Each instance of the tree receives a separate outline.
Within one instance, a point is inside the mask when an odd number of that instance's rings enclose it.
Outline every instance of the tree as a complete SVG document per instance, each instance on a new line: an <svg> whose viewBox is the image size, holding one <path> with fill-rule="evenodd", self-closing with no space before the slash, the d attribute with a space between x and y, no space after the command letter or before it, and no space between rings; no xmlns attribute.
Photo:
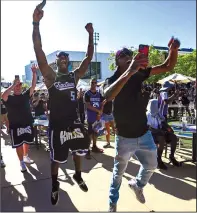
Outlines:
<svg viewBox="0 0 197 213"><path fill-rule="evenodd" d="M146 81L149 83L154 83L161 79L166 77L171 74L176 72L181 74L193 77L196 77L196 50L195 50L191 53L180 55L179 53L177 63L174 69L169 74L169 72L162 74L152 76ZM149 65L152 66L160 64L164 62L165 60L166 52L164 51L160 51L154 48L152 44L149 49ZM113 52L111 52L109 59L109 69L113 71L116 69L115 60L115 53ZM134 56L137 52L137 50L134 50Z"/></svg>
<svg viewBox="0 0 197 213"><path fill-rule="evenodd" d="M29 85L25 83L22 84L22 89L25 90L29 88Z"/></svg>

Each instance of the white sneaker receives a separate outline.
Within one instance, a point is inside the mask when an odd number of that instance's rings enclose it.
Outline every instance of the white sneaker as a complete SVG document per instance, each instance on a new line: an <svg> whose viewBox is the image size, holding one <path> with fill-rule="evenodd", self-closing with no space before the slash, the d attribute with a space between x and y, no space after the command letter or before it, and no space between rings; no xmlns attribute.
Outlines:
<svg viewBox="0 0 197 213"><path fill-rule="evenodd" d="M27 170L26 166L24 161L21 161L21 172L26 172Z"/></svg>
<svg viewBox="0 0 197 213"><path fill-rule="evenodd" d="M35 162L27 156L24 156L23 159L24 163L31 164L33 164Z"/></svg>
<svg viewBox="0 0 197 213"><path fill-rule="evenodd" d="M1 168L4 168L6 166L2 158L1 160Z"/></svg>
<svg viewBox="0 0 197 213"><path fill-rule="evenodd" d="M133 179L131 179L128 184L129 184L130 188L135 192L136 197L139 202L144 204L145 202L145 198L143 194L143 189L139 188L137 185L135 180Z"/></svg>

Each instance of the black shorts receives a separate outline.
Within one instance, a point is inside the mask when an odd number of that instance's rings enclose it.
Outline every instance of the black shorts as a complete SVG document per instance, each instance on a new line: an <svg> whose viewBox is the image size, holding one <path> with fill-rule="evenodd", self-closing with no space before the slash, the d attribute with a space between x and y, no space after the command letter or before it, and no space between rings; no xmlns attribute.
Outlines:
<svg viewBox="0 0 197 213"><path fill-rule="evenodd" d="M15 148L19 147L25 143L28 144L32 144L34 139L34 129L32 125L24 125L26 126L10 127L10 133L11 137L12 147Z"/></svg>
<svg viewBox="0 0 197 213"><path fill-rule="evenodd" d="M90 144L90 139L88 135L87 130L80 124L76 124L71 129L71 127L63 129L55 129L50 128L49 131L49 138L50 156L52 161L60 163L66 163L68 156L70 150L72 154L80 155L78 156L83 156L87 154Z"/></svg>

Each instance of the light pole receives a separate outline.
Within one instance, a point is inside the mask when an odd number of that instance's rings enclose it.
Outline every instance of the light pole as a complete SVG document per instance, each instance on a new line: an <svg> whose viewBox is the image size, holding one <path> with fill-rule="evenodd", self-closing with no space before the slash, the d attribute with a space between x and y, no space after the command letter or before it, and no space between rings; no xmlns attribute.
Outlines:
<svg viewBox="0 0 197 213"><path fill-rule="evenodd" d="M99 41L99 33L94 32L94 41L95 51L95 55L96 69L96 81L97 79L97 41Z"/></svg>

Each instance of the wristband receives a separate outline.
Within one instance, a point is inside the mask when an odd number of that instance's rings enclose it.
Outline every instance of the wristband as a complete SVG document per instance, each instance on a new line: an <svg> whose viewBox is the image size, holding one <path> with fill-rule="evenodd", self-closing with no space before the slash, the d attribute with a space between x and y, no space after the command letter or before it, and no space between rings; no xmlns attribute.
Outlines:
<svg viewBox="0 0 197 213"><path fill-rule="evenodd" d="M39 26L39 22L34 22L33 20L32 24L35 26Z"/></svg>

